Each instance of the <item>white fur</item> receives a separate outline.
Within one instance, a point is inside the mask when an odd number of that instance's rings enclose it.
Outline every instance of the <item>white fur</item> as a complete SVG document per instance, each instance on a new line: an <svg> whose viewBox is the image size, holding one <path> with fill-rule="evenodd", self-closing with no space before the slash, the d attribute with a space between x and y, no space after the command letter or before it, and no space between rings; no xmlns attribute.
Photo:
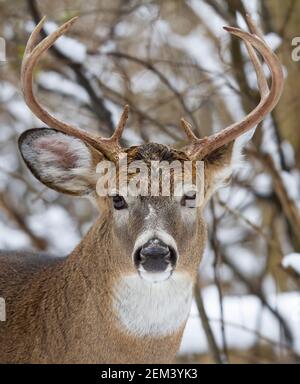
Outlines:
<svg viewBox="0 0 300 384"><path fill-rule="evenodd" d="M170 278L170 277L172 273L172 268L171 264L168 264L167 268L162 272L149 272L144 269L142 265L139 266L138 270L140 274L141 277L147 281L155 283L164 281Z"/></svg>
<svg viewBox="0 0 300 384"><path fill-rule="evenodd" d="M193 283L191 277L185 273L174 272L172 276L166 281L153 283L143 279L137 274L129 275L121 279L115 284L113 293L114 295L113 305L120 327L124 329L129 333L136 336L142 336L163 337L172 334L185 324L190 311L192 296L192 291Z"/></svg>
<svg viewBox="0 0 300 384"><path fill-rule="evenodd" d="M117 227L121 228L124 227L128 226L129 218L129 213L128 209L115 210L114 208L113 213L114 221ZM127 202L128 204L128 200L126 200Z"/></svg>
<svg viewBox="0 0 300 384"><path fill-rule="evenodd" d="M190 225L195 224L199 213L196 207L195 208L191 208L183 206L181 208L181 217L185 225Z"/></svg>
<svg viewBox="0 0 300 384"><path fill-rule="evenodd" d="M148 204L149 213L148 214L145 218L146 221L152 221L156 219L157 215L155 210L151 204Z"/></svg>
<svg viewBox="0 0 300 384"><path fill-rule="evenodd" d="M214 178L214 186L213 191L215 191L220 188L226 185L226 180L228 180L232 174L236 171L242 166L243 162L243 156L242 152L244 147L249 139L250 136L248 135L246 139L242 136L236 140L233 146L232 155L230 161L228 165L218 172L215 173ZM251 134L253 135L252 131L251 129Z"/></svg>

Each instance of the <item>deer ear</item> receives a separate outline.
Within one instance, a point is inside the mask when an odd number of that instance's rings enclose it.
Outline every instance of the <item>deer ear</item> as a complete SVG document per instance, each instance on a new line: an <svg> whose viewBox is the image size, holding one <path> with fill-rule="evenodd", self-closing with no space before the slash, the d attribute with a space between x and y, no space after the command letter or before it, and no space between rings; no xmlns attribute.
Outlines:
<svg viewBox="0 0 300 384"><path fill-rule="evenodd" d="M39 128L26 131L19 137L19 149L26 164L36 178L50 188L63 193L78 196L86 195L95 191L96 185L96 167L99 161L103 159L103 155L79 139L57 131L53 129L43 128Z"/></svg>
<svg viewBox="0 0 300 384"><path fill-rule="evenodd" d="M243 146L239 140L237 140L221 147L215 151L211 153L204 159L205 179L205 196L206 202L216 190L221 187L228 184L231 180L231 177L234 169L238 168L242 162L242 156L241 154Z"/></svg>

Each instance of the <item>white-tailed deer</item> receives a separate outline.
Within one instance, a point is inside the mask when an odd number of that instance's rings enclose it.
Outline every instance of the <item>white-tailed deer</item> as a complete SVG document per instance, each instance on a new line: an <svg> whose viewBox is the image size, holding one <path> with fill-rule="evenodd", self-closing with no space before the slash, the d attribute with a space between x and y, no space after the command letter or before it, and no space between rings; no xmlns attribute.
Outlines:
<svg viewBox="0 0 300 384"><path fill-rule="evenodd" d="M32 84L33 71L42 53L49 49L59 37L68 30L74 21L70 20L37 45L37 40L44 21L40 22L30 36L24 55L21 78L22 88L27 105L49 128L32 129L23 133L19 140L19 147L25 162L36 178L49 187L63 193L76 196L88 196L94 200L102 214L75 250L67 258L51 257L41 254L2 252L0 256L0 294L6 301L6 322L0 322L0 362L71 363L144 363L171 362L176 355L191 305L193 286L206 240L206 228L202 215L205 204L221 182L229 176L238 151L235 139L257 125L277 105L283 86L283 75L279 60L266 44L249 17L250 33L231 27L224 28L244 41L256 72L261 98L259 105L242 120L207 138L197 139L187 121L180 122L190 142L182 151L154 143L124 148L120 147L120 139L128 114L127 106L113 135L107 139L95 136L63 122L50 115L37 101L33 93ZM116 194L112 197L96 195L96 166L103 158L115 163L124 152L130 161L139 160L149 161L200 160L204 161L204 197L202 206L192 208L184 202L195 198L195 194L183 195L179 200L172 196L142 196L133 198ZM270 90L255 49L261 54L270 69L272 82Z"/></svg>

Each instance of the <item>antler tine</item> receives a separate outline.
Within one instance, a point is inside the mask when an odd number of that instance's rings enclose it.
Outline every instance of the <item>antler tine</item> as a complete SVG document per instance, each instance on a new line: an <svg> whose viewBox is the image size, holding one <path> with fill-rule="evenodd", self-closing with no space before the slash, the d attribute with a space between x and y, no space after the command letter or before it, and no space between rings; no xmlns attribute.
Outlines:
<svg viewBox="0 0 300 384"><path fill-rule="evenodd" d="M265 42L264 36L263 35L261 31L258 27L254 22L250 14L246 13L245 18L246 16L246 21L249 29L251 33L252 34L258 36L261 40Z"/></svg>
<svg viewBox="0 0 300 384"><path fill-rule="evenodd" d="M245 41L245 44L250 58L255 70L258 83L258 87L262 98L263 98L267 95L269 91L269 87L264 73L263 68L259 59L257 56L255 51L251 45L251 44Z"/></svg>
<svg viewBox="0 0 300 384"><path fill-rule="evenodd" d="M187 136L192 143L195 142L199 141L198 140L197 136L195 135L192 129L192 125L187 121L183 118L181 118L181 126L185 132Z"/></svg>
<svg viewBox="0 0 300 384"><path fill-rule="evenodd" d="M128 119L129 110L129 106L127 103L124 107L124 108L120 117L119 122L116 129L110 139L113 142L115 142L119 144L121 137L125 127L126 123Z"/></svg>
<svg viewBox="0 0 300 384"><path fill-rule="evenodd" d="M36 26L32 32L28 41L24 52L24 56L22 64L24 63L24 57L26 60L26 56L30 53L31 53L34 47L35 47L40 34L40 32L46 19L46 16L44 16Z"/></svg>
<svg viewBox="0 0 300 384"><path fill-rule="evenodd" d="M207 155L220 147L229 143L258 124L276 105L279 99L283 89L284 78L281 65L277 57L267 45L265 41L260 37L261 35L250 16L246 16L251 33L246 32L234 27L224 27L225 30L242 39L246 46L251 60L256 72L259 89L261 95L261 99L258 105L242 120L231 125L219 132L209 137L195 141L192 144L189 148L189 155L193 158L203 158ZM272 82L270 91L260 62L254 50L254 48L262 55L270 70L272 78Z"/></svg>
<svg viewBox="0 0 300 384"><path fill-rule="evenodd" d="M258 58L256 53L254 49L249 42L245 41L245 44L250 58L254 67L256 74L258 82L259 91L260 91L262 97L266 96L266 95L269 91L269 89L267 81L260 61ZM246 14L246 19L250 32L254 35L258 36L261 40L265 42L264 38L261 32L257 26L255 25L253 20L249 14Z"/></svg>
<svg viewBox="0 0 300 384"><path fill-rule="evenodd" d="M21 86L25 100L28 106L37 117L50 127L67 134L81 139L103 153L108 159L115 161L118 155L122 150L119 144L120 137L123 131L128 114L128 107L125 108L118 126L113 135L109 138L103 138L95 136L70 124L64 123L48 113L38 102L35 97L33 91L33 72L42 54L50 48L60 36L67 32L74 22L76 21L77 17L72 18L57 29L38 44L37 41L41 30L45 21L46 17L43 17L31 34L25 49L24 55L21 68Z"/></svg>

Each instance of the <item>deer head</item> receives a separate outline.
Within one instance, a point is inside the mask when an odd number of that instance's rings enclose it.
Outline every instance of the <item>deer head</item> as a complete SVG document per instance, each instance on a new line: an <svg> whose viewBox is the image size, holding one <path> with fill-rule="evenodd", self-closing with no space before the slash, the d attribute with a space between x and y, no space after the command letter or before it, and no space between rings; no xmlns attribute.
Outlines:
<svg viewBox="0 0 300 384"><path fill-rule="evenodd" d="M33 71L43 52L50 48L59 37L67 31L74 22L75 18L62 25L59 29L37 44L37 39L45 19L39 23L30 36L23 59L21 80L23 93L27 104L34 114L51 128L32 129L23 133L19 140L19 147L24 160L36 178L49 187L57 191L71 195L92 197L105 217L105 223L110 226L111 234L112 261L121 272L135 273L139 272L141 278L149 281L160 281L167 280L174 270L188 273L193 276L196 272L205 242L205 224L202 217L203 208L212 194L231 174L233 166L240 151L236 139L259 123L277 105L283 86L283 73L278 59L268 46L249 17L247 17L250 33L231 27L224 27L227 31L243 40L255 69L261 96L259 104L244 119L229 126L220 132L201 139L196 137L189 123L182 118L181 124L189 141L188 145L180 150L170 148L165 145L153 143L125 148L121 147L120 140L128 115L128 106L125 106L118 125L113 135L109 138L98 137L59 120L49 114L37 101L32 90ZM123 196L119 189L111 196L98 196L96 192L97 176L96 168L98 163L104 160L117 164L119 158L127 154L128 164L141 159L147 164L153 161L204 162L204 197L200 206L186 203L196 199L198 191L184 191L182 196ZM255 50L260 53L269 67L272 77L272 82L270 90Z"/></svg>

